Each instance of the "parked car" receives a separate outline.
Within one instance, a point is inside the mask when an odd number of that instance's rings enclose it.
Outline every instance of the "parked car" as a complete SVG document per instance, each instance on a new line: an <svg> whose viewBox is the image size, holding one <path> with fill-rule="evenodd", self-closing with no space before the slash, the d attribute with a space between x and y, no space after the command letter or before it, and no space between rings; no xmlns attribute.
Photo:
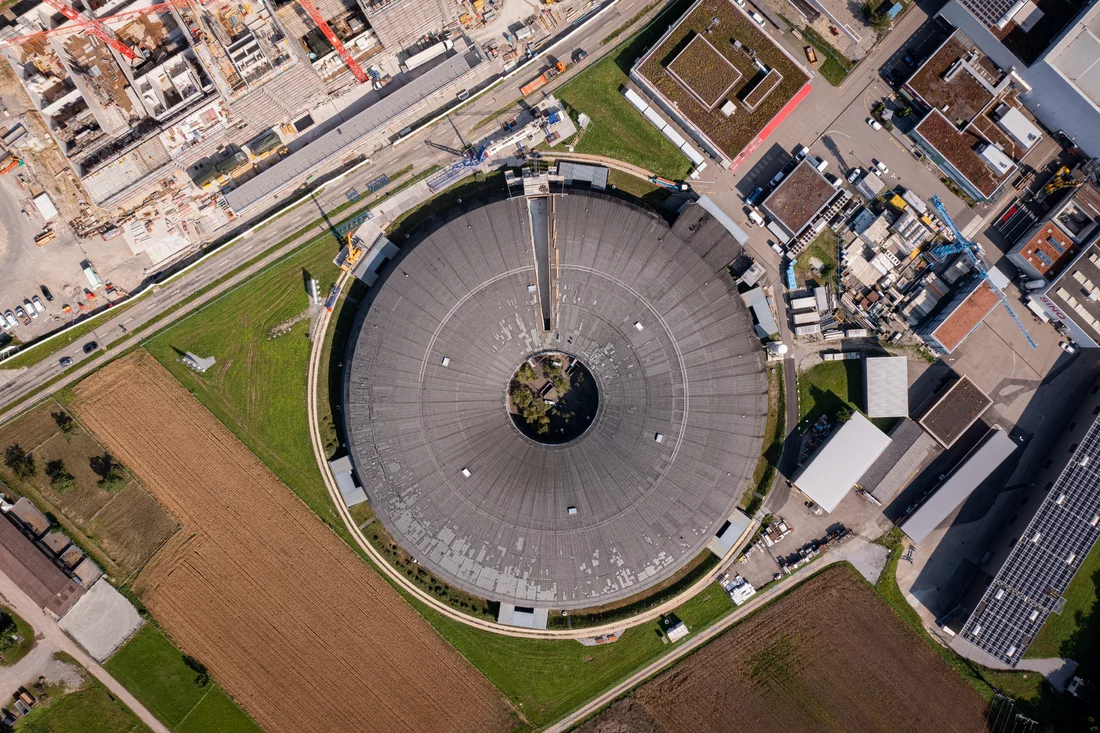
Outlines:
<svg viewBox="0 0 1100 733"><path fill-rule="evenodd" d="M855 183L858 178L862 175L863 171L858 167L852 169L849 173L846 180L850 183Z"/></svg>
<svg viewBox="0 0 1100 733"><path fill-rule="evenodd" d="M1059 346L1062 350L1068 354L1074 354L1077 350L1076 346L1071 343L1067 342L1060 342Z"/></svg>
<svg viewBox="0 0 1100 733"><path fill-rule="evenodd" d="M574 63L579 63L588 57L588 53L583 49L577 49L573 55L573 59Z"/></svg>
<svg viewBox="0 0 1100 733"><path fill-rule="evenodd" d="M756 23L762 28L766 27L765 26L765 21L764 17L757 12L751 12L751 16Z"/></svg>
<svg viewBox="0 0 1100 733"><path fill-rule="evenodd" d="M14 327L18 325L18 321L16 317L10 309L4 313L4 317L6 321L10 327Z"/></svg>
<svg viewBox="0 0 1100 733"><path fill-rule="evenodd" d="M0 330L7 331L13 327L9 325L7 320L0 314Z"/></svg>
<svg viewBox="0 0 1100 733"><path fill-rule="evenodd" d="M805 158L809 154L809 150L806 146L802 145L796 150L794 155L795 159L800 161Z"/></svg>
<svg viewBox="0 0 1100 733"><path fill-rule="evenodd" d="M881 162L876 159L872 159L872 163L879 174L882 175L889 173L888 167Z"/></svg>
<svg viewBox="0 0 1100 733"><path fill-rule="evenodd" d="M59 359L59 365L63 368L67 368L73 364L73 358L66 356Z"/></svg>
<svg viewBox="0 0 1100 733"><path fill-rule="evenodd" d="M780 171L770 180L769 185L774 187L780 183L785 176L785 171Z"/></svg>
<svg viewBox="0 0 1100 733"><path fill-rule="evenodd" d="M876 120L872 116L866 119L867 124L873 129L877 131L882 129L882 125Z"/></svg>
<svg viewBox="0 0 1100 733"><path fill-rule="evenodd" d="M98 343L95 341L91 341L86 343L83 347L83 351L85 354L89 354L95 351L98 347Z"/></svg>
<svg viewBox="0 0 1100 733"><path fill-rule="evenodd" d="M44 305L38 296L33 296L31 300L35 310L39 313L41 313L45 311Z"/></svg>
<svg viewBox="0 0 1100 733"><path fill-rule="evenodd" d="M53 298L52 294L48 287L44 285L41 285L40 288L42 295L47 302L52 302Z"/></svg>
<svg viewBox="0 0 1100 733"><path fill-rule="evenodd" d="M15 314L17 318L21 320L26 319L26 314L21 306L15 306Z"/></svg>
<svg viewBox="0 0 1100 733"><path fill-rule="evenodd" d="M907 66L911 68L915 68L916 63L911 56L907 55L903 57L903 61Z"/></svg>
<svg viewBox="0 0 1100 733"><path fill-rule="evenodd" d="M38 312L35 308L32 303L29 299L25 299L23 304L27 313L33 318L38 318Z"/></svg>

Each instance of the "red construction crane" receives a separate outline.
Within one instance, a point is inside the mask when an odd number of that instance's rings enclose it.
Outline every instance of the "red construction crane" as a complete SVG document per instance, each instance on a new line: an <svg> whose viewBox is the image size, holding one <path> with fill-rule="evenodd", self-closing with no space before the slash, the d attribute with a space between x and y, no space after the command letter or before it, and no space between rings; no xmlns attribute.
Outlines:
<svg viewBox="0 0 1100 733"><path fill-rule="evenodd" d="M97 25L105 26L119 23L132 18L168 10L173 7L190 5L191 0L168 0L161 3L97 19L89 18L83 18L74 22L47 30L11 38L0 42L0 48L7 47L13 47L43 37L75 33Z"/></svg>
<svg viewBox="0 0 1100 733"><path fill-rule="evenodd" d="M45 0L45 2L72 21L86 23L91 33L116 50L129 60L133 61L138 58L134 51L117 39L102 22L78 12L62 0Z"/></svg>
<svg viewBox="0 0 1100 733"><path fill-rule="evenodd" d="M297 0L298 4L304 9L336 51L353 74L360 84L368 82L368 77L333 31L311 0Z"/></svg>

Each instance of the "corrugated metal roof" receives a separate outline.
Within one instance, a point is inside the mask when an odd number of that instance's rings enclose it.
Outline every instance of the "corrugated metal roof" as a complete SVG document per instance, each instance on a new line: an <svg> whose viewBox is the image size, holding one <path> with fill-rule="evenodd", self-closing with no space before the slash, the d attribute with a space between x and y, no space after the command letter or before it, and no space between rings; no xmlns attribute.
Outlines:
<svg viewBox="0 0 1100 733"><path fill-rule="evenodd" d="M352 466L350 456L344 456L329 462L330 467L333 472L336 482L347 507L349 508L365 501L367 497L363 489L357 485L352 474Z"/></svg>
<svg viewBox="0 0 1100 733"><path fill-rule="evenodd" d="M901 528L914 542L921 542L964 502L978 486L996 470L1015 450L1016 444L1000 429L993 429L982 443L970 453L940 488L919 508L902 523Z"/></svg>
<svg viewBox="0 0 1100 733"><path fill-rule="evenodd" d="M704 195L699 199L697 203L723 225L736 240L742 245L746 244L749 239L748 235L708 196Z"/></svg>
<svg viewBox="0 0 1100 733"><path fill-rule="evenodd" d="M865 387L867 414L871 417L907 417L909 413L908 396L907 358L902 356L892 357L870 357L865 360Z"/></svg>
<svg viewBox="0 0 1100 733"><path fill-rule="evenodd" d="M462 76L471 69L464 54L459 53L441 63L413 81L403 86L335 128L225 195L226 201L235 212L240 212L257 203L311 171L317 171L348 148L364 141L366 137L380 129L392 119L420 102L432 93Z"/></svg>
<svg viewBox="0 0 1100 733"><path fill-rule="evenodd" d="M764 332L766 338L779 333L779 327L769 305L763 288L757 287L746 292L741 295L743 301L753 312L758 323L758 328Z"/></svg>
<svg viewBox="0 0 1100 733"><path fill-rule="evenodd" d="M591 184L592 189L603 190L607 187L608 171L606 167L581 164L565 161L558 163L558 173L565 178L567 182L574 181L585 181Z"/></svg>
<svg viewBox="0 0 1100 733"><path fill-rule="evenodd" d="M860 413L855 412L847 422L835 430L809 462L797 474L792 483L826 511L831 512L890 443L891 439Z"/></svg>

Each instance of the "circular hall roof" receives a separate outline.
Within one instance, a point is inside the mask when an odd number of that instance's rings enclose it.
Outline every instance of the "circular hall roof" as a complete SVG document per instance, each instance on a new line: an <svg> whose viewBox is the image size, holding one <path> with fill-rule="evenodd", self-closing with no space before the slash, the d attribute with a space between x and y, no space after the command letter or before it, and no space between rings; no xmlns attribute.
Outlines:
<svg viewBox="0 0 1100 733"><path fill-rule="evenodd" d="M760 452L767 408L767 387L760 339L725 267L740 251L730 234L698 206L690 205L672 227L654 214L616 198L584 191L548 199L505 199L460 210L424 237L406 241L396 261L386 266L361 308L346 363L344 419L354 466L374 510L397 542L440 578L478 596L528 607L572 609L619 601L667 578L699 553L732 512L748 484ZM505 402L509 381L524 358L542 351L562 351L580 358L597 380L600 398L594 423L573 442L543 445L522 435L509 418Z"/></svg>

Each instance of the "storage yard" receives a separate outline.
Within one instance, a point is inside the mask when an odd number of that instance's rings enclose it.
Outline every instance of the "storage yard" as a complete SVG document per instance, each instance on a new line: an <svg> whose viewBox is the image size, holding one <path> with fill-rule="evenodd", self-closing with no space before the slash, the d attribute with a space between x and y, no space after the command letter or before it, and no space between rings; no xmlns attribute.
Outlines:
<svg viewBox="0 0 1100 733"><path fill-rule="evenodd" d="M357 730L508 731L515 722L503 697L432 630L413 609L326 527L148 354L139 351L90 376L77 388L73 409L135 472L184 527L138 577L134 589L184 652L202 660L215 679L256 718L267 732L353 728ZM112 418L118 413L131 416L126 422Z"/></svg>
<svg viewBox="0 0 1100 733"><path fill-rule="evenodd" d="M828 569L741 623L699 651L581 726L577 733L643 732L648 733L697 733L701 731L760 731L780 726L787 731L856 730L987 732L985 702L929 648L861 578L846 568Z"/></svg>

